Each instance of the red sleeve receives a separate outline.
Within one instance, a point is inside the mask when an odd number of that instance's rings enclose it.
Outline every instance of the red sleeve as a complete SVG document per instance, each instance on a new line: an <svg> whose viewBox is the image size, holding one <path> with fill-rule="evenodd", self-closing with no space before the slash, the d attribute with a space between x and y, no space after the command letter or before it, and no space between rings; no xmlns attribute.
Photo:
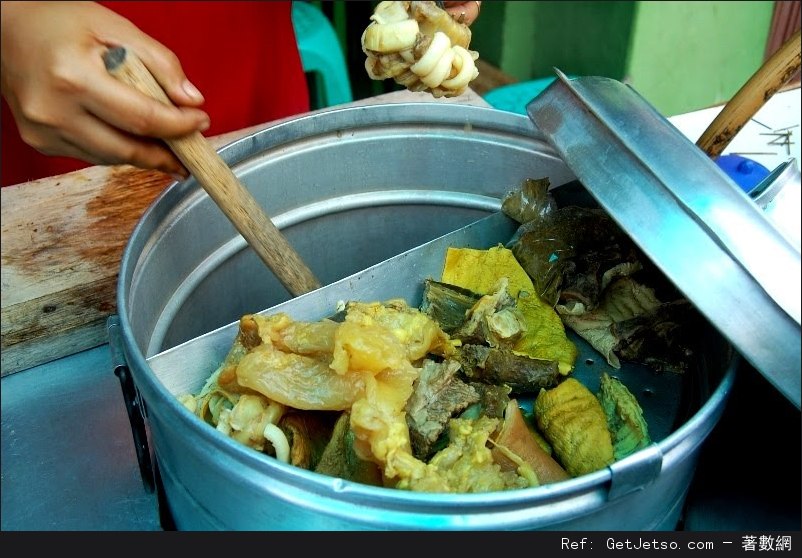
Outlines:
<svg viewBox="0 0 802 558"><path fill-rule="evenodd" d="M203 107L211 116L211 127L204 135L214 135L309 111L309 96L292 26L290 2L233 1L219 2L129 2L113 1L100 3L129 19L141 29L176 53L188 77L202 92L207 101ZM41 155L21 141L9 109L3 99L2 116L2 186L73 171L88 165L73 159Z"/></svg>

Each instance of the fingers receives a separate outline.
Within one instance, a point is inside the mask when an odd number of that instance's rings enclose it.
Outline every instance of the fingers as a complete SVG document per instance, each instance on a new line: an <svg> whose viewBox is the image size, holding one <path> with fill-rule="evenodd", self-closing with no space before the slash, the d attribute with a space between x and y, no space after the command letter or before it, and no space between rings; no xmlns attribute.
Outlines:
<svg viewBox="0 0 802 558"><path fill-rule="evenodd" d="M102 75L91 85L92 95L83 104L88 111L122 130L137 135L166 139L184 136L195 131L205 131L210 125L209 116L198 108L204 101L203 95L188 79L177 56L169 49L151 37L136 30L121 43L119 38L105 38L100 41L97 64ZM132 50L151 73L175 106L170 106L151 99L109 75L101 61L105 49L113 46L123 46Z"/></svg>
<svg viewBox="0 0 802 558"><path fill-rule="evenodd" d="M457 21L470 26L479 16L481 8L481 2L477 0L467 2L455 1L448 1L444 2L445 10Z"/></svg>
<svg viewBox="0 0 802 558"><path fill-rule="evenodd" d="M210 125L209 115L197 108L170 106L146 96L130 86L119 81L107 73L101 61L91 89L87 91L82 101L83 108L92 114L118 128L135 135L166 139L185 136L196 131L205 131Z"/></svg>
<svg viewBox="0 0 802 558"><path fill-rule="evenodd" d="M116 164L129 164L142 168L157 169L170 174L186 176L188 172L166 145L159 141L131 136L116 129L91 114L86 113L80 117L76 118L69 130L61 131L61 138L64 145L74 152L81 152L77 157L90 163L111 165Z"/></svg>
<svg viewBox="0 0 802 558"><path fill-rule="evenodd" d="M201 105L204 101L203 95L187 77L184 72L177 56L170 50L157 41L148 37L145 44L135 50L137 54L159 83L173 102L179 106L187 106L196 107Z"/></svg>
<svg viewBox="0 0 802 558"><path fill-rule="evenodd" d="M132 49L156 79L173 103L179 106L199 107L205 101L202 94L191 82L185 74L179 59L170 49L137 28L127 20L123 20L113 29L95 29L98 42L105 48L121 46Z"/></svg>

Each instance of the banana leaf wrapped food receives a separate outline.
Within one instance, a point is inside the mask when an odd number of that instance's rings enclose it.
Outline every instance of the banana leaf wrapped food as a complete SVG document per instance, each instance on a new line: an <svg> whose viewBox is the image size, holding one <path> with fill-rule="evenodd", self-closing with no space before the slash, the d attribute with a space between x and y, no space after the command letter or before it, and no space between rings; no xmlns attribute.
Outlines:
<svg viewBox="0 0 802 558"><path fill-rule="evenodd" d="M515 190L505 197L502 210L521 224L508 246L530 278L538 296L556 310L565 326L573 330L601 353L612 367L621 368L620 359L645 364L658 371L686 372L695 355L702 353L698 332L704 322L700 315L609 216L599 208L568 205L555 208L544 201L552 198L547 180L529 182L528 187L535 191L527 197L540 200L539 205L550 209L524 214L517 210L518 200L522 194Z"/></svg>

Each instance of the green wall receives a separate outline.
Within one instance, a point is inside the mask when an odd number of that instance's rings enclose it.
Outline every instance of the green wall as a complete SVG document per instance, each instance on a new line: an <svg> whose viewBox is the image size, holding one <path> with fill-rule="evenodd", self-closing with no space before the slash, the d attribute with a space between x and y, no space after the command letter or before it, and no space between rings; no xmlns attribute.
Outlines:
<svg viewBox="0 0 802 558"><path fill-rule="evenodd" d="M671 115L728 101L761 65L770 27L773 5L773 1L749 1L739 2L717 1L697 2L675 1L639 2L627 64L626 78L640 93L665 114Z"/></svg>
<svg viewBox="0 0 802 558"><path fill-rule="evenodd" d="M591 74L618 77L623 74L636 3L627 1L555 1L533 2L491 2L484 3L482 15L475 25L473 44L484 57L486 43L499 43L502 55L494 57L504 71L521 80L554 75L554 66L569 74ZM483 20L491 4L505 21L500 34L498 22ZM496 28L486 34L478 26L480 22Z"/></svg>
<svg viewBox="0 0 802 558"><path fill-rule="evenodd" d="M482 14L473 27L472 47L486 60L521 81L554 76L554 66L570 75L601 75L628 82L663 114L668 116L727 102L761 65L772 15L773 1L520 1L510 2L487 0L482 5Z"/></svg>

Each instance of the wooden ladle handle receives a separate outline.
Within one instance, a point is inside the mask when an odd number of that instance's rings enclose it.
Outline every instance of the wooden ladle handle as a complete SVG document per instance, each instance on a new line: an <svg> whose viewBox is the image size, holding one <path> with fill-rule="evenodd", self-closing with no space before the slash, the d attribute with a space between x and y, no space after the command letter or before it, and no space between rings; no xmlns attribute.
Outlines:
<svg viewBox="0 0 802 558"><path fill-rule="evenodd" d="M698 139L696 145L712 158L719 156L743 127L757 112L800 68L801 56L800 30L793 34L749 79L732 98Z"/></svg>
<svg viewBox="0 0 802 558"><path fill-rule="evenodd" d="M191 173L285 287L295 296L320 288L320 283L286 239L204 136L198 131L188 136L164 141ZM112 76L145 94L168 105L173 105L164 91L139 58L131 51L123 47L116 47L108 50L103 57L107 69Z"/></svg>

